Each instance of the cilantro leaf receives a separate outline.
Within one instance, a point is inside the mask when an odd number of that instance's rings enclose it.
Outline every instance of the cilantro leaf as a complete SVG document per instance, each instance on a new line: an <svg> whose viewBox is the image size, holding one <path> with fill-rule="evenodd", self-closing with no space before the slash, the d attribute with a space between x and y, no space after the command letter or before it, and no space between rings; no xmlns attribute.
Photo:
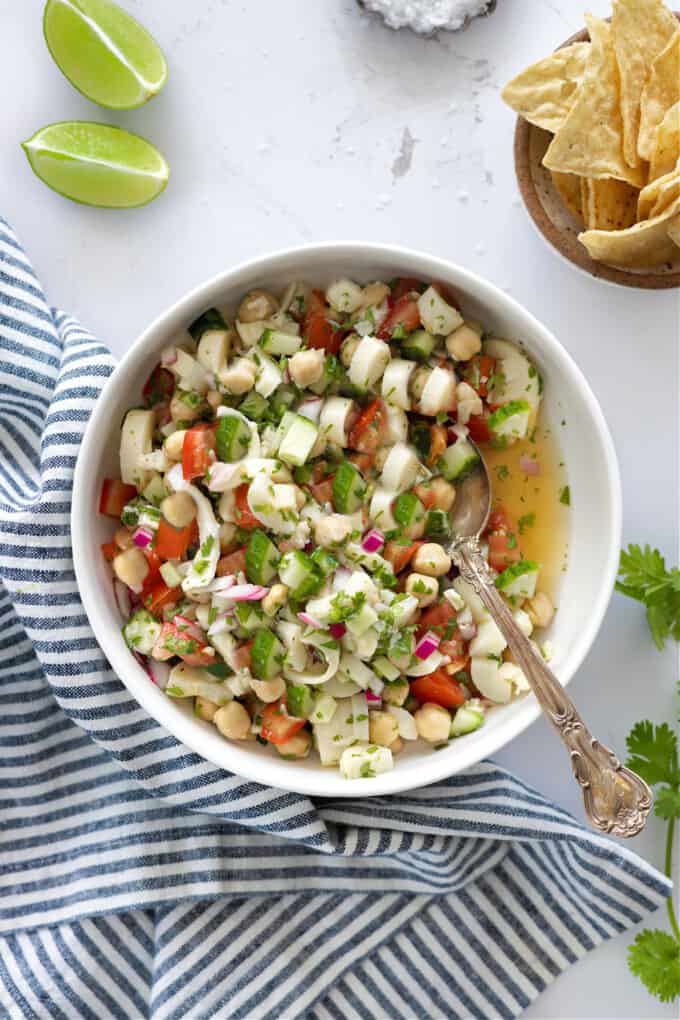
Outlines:
<svg viewBox="0 0 680 1020"><path fill-rule="evenodd" d="M644 604L647 609L647 618L652 636L658 648L662 649L669 636L680 642L680 572L678 568L667 569L664 558L659 551L647 545L643 549L638 545L629 545L628 550L622 550L618 581L616 587L619 592Z"/></svg>
<svg viewBox="0 0 680 1020"><path fill-rule="evenodd" d="M669 934L663 931L646 929L636 937L628 951L628 964L632 973L641 979L651 994L655 996L663 1002L670 1002L680 995L680 944Z"/></svg>
<svg viewBox="0 0 680 1020"><path fill-rule="evenodd" d="M680 789L664 786L656 794L654 807L656 815L660 817L668 820L676 818L680 818Z"/></svg>
<svg viewBox="0 0 680 1020"><path fill-rule="evenodd" d="M627 766L637 773L651 785L658 783L676 784L679 780L677 738L672 729L665 722L655 727L650 721L641 721L634 726L626 741L629 757L626 762Z"/></svg>

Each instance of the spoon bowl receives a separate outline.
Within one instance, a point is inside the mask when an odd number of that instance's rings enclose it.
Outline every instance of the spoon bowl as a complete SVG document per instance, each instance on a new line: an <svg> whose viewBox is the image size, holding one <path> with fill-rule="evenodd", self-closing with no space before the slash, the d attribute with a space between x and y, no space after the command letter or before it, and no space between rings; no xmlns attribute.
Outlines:
<svg viewBox="0 0 680 1020"><path fill-rule="evenodd" d="M490 514L492 498L491 480L483 457L476 445L468 437L467 442L473 446L478 455L478 460L472 469L456 485L456 497L449 516L452 534L460 538L470 538L478 536L485 530Z"/></svg>

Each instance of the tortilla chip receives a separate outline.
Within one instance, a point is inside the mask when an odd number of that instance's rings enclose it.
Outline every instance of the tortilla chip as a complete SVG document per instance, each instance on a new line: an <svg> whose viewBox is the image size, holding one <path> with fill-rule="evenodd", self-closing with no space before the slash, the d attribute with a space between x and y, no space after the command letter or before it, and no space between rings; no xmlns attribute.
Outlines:
<svg viewBox="0 0 680 1020"><path fill-rule="evenodd" d="M627 181L633 186L642 187L646 180L642 170L629 167L623 156L623 128L620 109L618 73L612 41L611 25L587 14L586 19L592 42L583 80L577 92L574 104L566 120L555 136L544 157L543 164L549 169L598 179L612 177Z"/></svg>
<svg viewBox="0 0 680 1020"><path fill-rule="evenodd" d="M676 166L672 171L650 183L640 192L638 204L638 218L641 220L655 217L661 214L680 194L680 157Z"/></svg>
<svg viewBox="0 0 680 1020"><path fill-rule="evenodd" d="M504 87L501 98L514 110L532 124L554 133L560 128L573 105L577 89L582 79L590 47L590 43L580 42L563 48L526 69Z"/></svg>
<svg viewBox="0 0 680 1020"><path fill-rule="evenodd" d="M637 167L640 162L637 146L640 126L640 102L643 89L652 63L665 48L678 29L678 23L674 16L664 5L663 0L614 0L612 23L612 36L620 77L621 110L623 125L623 148L625 160L630 167Z"/></svg>
<svg viewBox="0 0 680 1020"><path fill-rule="evenodd" d="M583 220L583 212L581 196L581 183L582 179L572 174L564 174L557 172L551 172L552 181L554 186L566 208L579 220Z"/></svg>
<svg viewBox="0 0 680 1020"><path fill-rule="evenodd" d="M605 230L610 231L623 230L633 225L637 219L638 190L625 182L611 178L598 180L587 178L586 183L586 201L584 207L584 220L588 229Z"/></svg>
<svg viewBox="0 0 680 1020"><path fill-rule="evenodd" d="M680 215L676 215L672 220L668 228L668 235L675 245L680 248ZM676 252L676 257L680 253Z"/></svg>
<svg viewBox="0 0 680 1020"><path fill-rule="evenodd" d="M680 213L680 197L659 216L636 224L626 230L616 231L589 230L579 235L579 239L584 245L593 259L618 266L630 268L643 268L660 264L672 260L678 256L676 245L669 235L670 221Z"/></svg>
<svg viewBox="0 0 680 1020"><path fill-rule="evenodd" d="M671 172L675 167L680 156L680 101L668 110L662 122L657 129L654 153L651 160L649 174L650 182Z"/></svg>
<svg viewBox="0 0 680 1020"><path fill-rule="evenodd" d="M674 36L652 64L650 74L641 96L641 112L640 131L638 141L638 150L641 157L649 161L653 159L657 129L664 119L668 110L680 100L680 26Z"/></svg>
<svg viewBox="0 0 680 1020"><path fill-rule="evenodd" d="M588 218L587 220L588 212L588 200L589 196L588 187L588 178L584 177L579 177L580 185L580 199L582 211L582 217L586 228L589 228Z"/></svg>

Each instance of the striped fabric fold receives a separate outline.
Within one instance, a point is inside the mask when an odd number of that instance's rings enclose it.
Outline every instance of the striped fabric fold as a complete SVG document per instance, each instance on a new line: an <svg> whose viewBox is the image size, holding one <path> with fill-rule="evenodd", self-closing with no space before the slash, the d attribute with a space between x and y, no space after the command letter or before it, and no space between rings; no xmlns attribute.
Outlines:
<svg viewBox="0 0 680 1020"><path fill-rule="evenodd" d="M69 515L73 472L83 430L113 364L109 350L70 316L50 308L28 259L7 222L0 220L0 1000L0 1016L44 1020L211 1020L215 1018L288 1018L362 1020L515 1017L557 976L594 947L630 927L661 905L670 882L626 848L591 832L515 777L488 761L435 786L383 799L318 801L264 787L214 768L168 734L138 706L111 670L97 645L78 595L70 549Z"/></svg>

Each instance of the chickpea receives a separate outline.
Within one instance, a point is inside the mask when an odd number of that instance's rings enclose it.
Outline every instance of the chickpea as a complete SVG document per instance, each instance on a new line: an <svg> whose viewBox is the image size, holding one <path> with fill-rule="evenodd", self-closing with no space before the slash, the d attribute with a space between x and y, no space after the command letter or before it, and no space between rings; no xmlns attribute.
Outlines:
<svg viewBox="0 0 680 1020"><path fill-rule="evenodd" d="M263 702L268 703L274 702L281 698L285 693L285 683L282 677L280 676L268 681L261 681L254 678L250 680L251 687L256 696Z"/></svg>
<svg viewBox="0 0 680 1020"><path fill-rule="evenodd" d="M225 552L231 548L236 530L236 526L229 522L225 522L220 525L219 534L220 550Z"/></svg>
<svg viewBox="0 0 680 1020"><path fill-rule="evenodd" d="M409 390L411 395L415 400L419 400L422 395L423 391L431 373L431 369L425 366L420 366L411 374L409 382Z"/></svg>
<svg viewBox="0 0 680 1020"><path fill-rule="evenodd" d="M132 535L131 531L124 527L120 527L116 532L114 536L114 541L116 545L121 551L129 548L132 546Z"/></svg>
<svg viewBox="0 0 680 1020"><path fill-rule="evenodd" d="M113 569L118 579L134 591L139 591L149 571L149 566L143 552L138 548L133 546L117 554L113 561Z"/></svg>
<svg viewBox="0 0 680 1020"><path fill-rule="evenodd" d="M186 403L176 391L170 402L170 414L173 421L186 421L190 422L196 420L201 416L203 408L203 400L195 406Z"/></svg>
<svg viewBox="0 0 680 1020"><path fill-rule="evenodd" d="M404 743L400 737L397 737L389 746L390 749L393 755L400 753L404 747Z"/></svg>
<svg viewBox="0 0 680 1020"><path fill-rule="evenodd" d="M196 507L194 501L190 495L184 491L180 491L166 497L162 502L160 506L161 513L168 523L176 528L183 528L189 525L196 517Z"/></svg>
<svg viewBox="0 0 680 1020"><path fill-rule="evenodd" d="M448 336L445 341L447 350L450 356L457 361L466 361L478 354L481 349L481 337L472 324L466 322L461 325Z"/></svg>
<svg viewBox="0 0 680 1020"><path fill-rule="evenodd" d="M439 743L449 740L451 721L451 715L444 707L432 703L426 703L413 714L419 736L431 743Z"/></svg>
<svg viewBox="0 0 680 1020"><path fill-rule="evenodd" d="M209 390L206 395L206 400L210 407L215 411L222 403L222 397L218 390Z"/></svg>
<svg viewBox="0 0 680 1020"><path fill-rule="evenodd" d="M273 617L279 608L285 604L287 600L289 589L285 584L274 584L267 595L262 599L261 606L266 616Z"/></svg>
<svg viewBox="0 0 680 1020"><path fill-rule="evenodd" d="M413 558L412 563L416 571L434 578L442 576L448 573L451 568L451 559L439 543L426 543L418 548Z"/></svg>
<svg viewBox="0 0 680 1020"><path fill-rule="evenodd" d="M349 367L351 363L354 354L360 342L360 337L355 334L352 334L346 338L340 349L340 359L344 367Z"/></svg>
<svg viewBox="0 0 680 1020"><path fill-rule="evenodd" d="M201 696L196 696L194 704L194 711L196 716L208 722L212 722L216 713L221 706Z"/></svg>
<svg viewBox="0 0 680 1020"><path fill-rule="evenodd" d="M244 706L239 701L232 701L218 710L213 717L213 721L221 733L229 739L242 740L247 739L250 733L251 721L250 715Z"/></svg>
<svg viewBox="0 0 680 1020"><path fill-rule="evenodd" d="M361 304L361 309L364 310L370 307L377 307L381 305L390 292L388 285L380 282L374 282L367 285L363 288Z"/></svg>
<svg viewBox="0 0 680 1020"><path fill-rule="evenodd" d="M176 461L181 461L182 457L182 450L185 436L187 430L177 430L169 435L165 440L164 445L164 450L169 460Z"/></svg>
<svg viewBox="0 0 680 1020"><path fill-rule="evenodd" d="M399 736L398 724L396 719L388 712L382 711L373 711L369 713L369 742L385 746L390 746Z"/></svg>
<svg viewBox="0 0 680 1020"><path fill-rule="evenodd" d="M246 295L239 306L238 313L238 321L245 323L249 323L264 320L276 313L279 307L277 299L268 291L261 289L254 289Z"/></svg>
<svg viewBox="0 0 680 1020"><path fill-rule="evenodd" d="M440 509L448 512L454 504L455 498L455 489L453 485L441 477L437 477L427 483L419 485L415 487L414 492L418 497L426 506L431 504L433 508Z"/></svg>
<svg viewBox="0 0 680 1020"><path fill-rule="evenodd" d="M417 599L419 607L423 608L435 602L439 594L439 587L435 578L418 573L411 573L407 578L405 587L406 593L412 595Z"/></svg>
<svg viewBox="0 0 680 1020"><path fill-rule="evenodd" d="M233 395L239 395L247 392L253 388L256 376L256 369L254 364L245 358L241 358L236 361L228 368L220 374L220 381L228 392Z"/></svg>
<svg viewBox="0 0 680 1020"><path fill-rule="evenodd" d="M386 684L382 692L382 698L385 703L399 707L403 705L408 697L410 688L408 682L398 682Z"/></svg>
<svg viewBox="0 0 680 1020"><path fill-rule="evenodd" d="M291 379L299 386L303 388L312 385L320 380L323 373L325 357L323 351L318 348L296 352L288 363L288 369Z"/></svg>
<svg viewBox="0 0 680 1020"><path fill-rule="evenodd" d="M287 741L282 744L276 745L276 749L281 756L287 758L293 757L297 759L306 757L309 753L312 745L312 737L310 732L306 729L302 729L295 734Z"/></svg>
<svg viewBox="0 0 680 1020"><path fill-rule="evenodd" d="M555 612L551 599L544 592L537 592L526 604L526 611L532 623L535 628L545 628L552 622Z"/></svg>

